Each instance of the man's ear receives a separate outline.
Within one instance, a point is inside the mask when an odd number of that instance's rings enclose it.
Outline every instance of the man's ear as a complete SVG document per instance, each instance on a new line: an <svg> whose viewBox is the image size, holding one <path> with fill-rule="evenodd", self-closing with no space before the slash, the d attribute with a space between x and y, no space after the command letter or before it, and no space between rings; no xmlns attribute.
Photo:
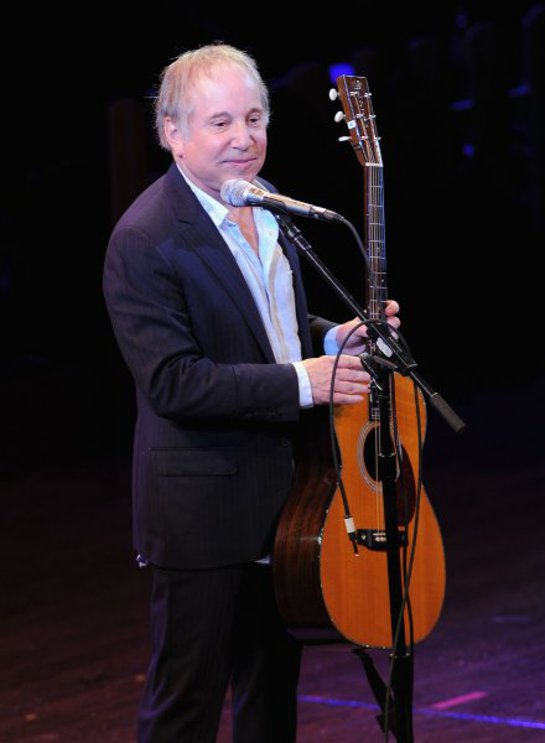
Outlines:
<svg viewBox="0 0 545 743"><path fill-rule="evenodd" d="M173 154L182 155L183 138L181 133L181 129L178 122L171 117L165 117L163 124L163 130L165 138L168 143L169 147Z"/></svg>

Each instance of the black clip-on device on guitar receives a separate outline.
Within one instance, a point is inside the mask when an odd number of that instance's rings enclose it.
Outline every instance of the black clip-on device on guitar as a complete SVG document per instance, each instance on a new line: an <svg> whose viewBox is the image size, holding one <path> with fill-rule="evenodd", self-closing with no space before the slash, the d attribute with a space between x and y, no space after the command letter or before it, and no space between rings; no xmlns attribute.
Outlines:
<svg viewBox="0 0 545 743"><path fill-rule="evenodd" d="M413 684L413 654L408 653L404 624L403 585L399 555L399 534L395 484L396 476L396 456L390 433L390 392L389 375L394 371L411 378L429 401L457 434L465 430L465 424L437 392L433 391L415 370L417 365L406 349L399 344L397 333L385 323L371 322L359 305L317 256L308 242L289 217L275 215L283 234L312 265L353 313L367 324L367 335L381 355L362 354L360 358L364 367L371 375L379 404L380 434L380 449L378 477L382 482L384 502L385 528L392 636L394 640L392 661L391 694L376 668L370 656L362 649L353 650L362 662L370 685L382 713L376 718L383 732L390 730L399 743L413 743L412 716Z"/></svg>

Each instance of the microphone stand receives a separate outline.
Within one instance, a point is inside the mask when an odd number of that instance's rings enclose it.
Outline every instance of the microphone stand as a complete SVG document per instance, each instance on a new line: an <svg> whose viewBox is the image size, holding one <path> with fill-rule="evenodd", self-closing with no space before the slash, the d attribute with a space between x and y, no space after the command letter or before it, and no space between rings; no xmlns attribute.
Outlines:
<svg viewBox="0 0 545 743"><path fill-rule="evenodd" d="M373 379L379 412L380 428L380 450L377 476L382 483L384 506L391 628L393 641L391 693L378 672L370 656L361 647L354 651L360 658L372 690L383 713L376 718L383 732L390 729L399 743L413 743L412 716L413 684L413 654L407 651L404 612L403 589L399 551L405 533L399 529L396 501L396 455L390 433L390 376L393 371L410 376L431 404L458 434L466 427L463 422L437 392L433 391L415 370L417 365L406 349L399 344L396 336L386 324L378 325L370 321L360 306L323 263L291 219L276 215L282 233L311 264L334 291L356 316L366 323L368 335L380 355L361 354L360 360ZM359 536L359 544L366 544Z"/></svg>

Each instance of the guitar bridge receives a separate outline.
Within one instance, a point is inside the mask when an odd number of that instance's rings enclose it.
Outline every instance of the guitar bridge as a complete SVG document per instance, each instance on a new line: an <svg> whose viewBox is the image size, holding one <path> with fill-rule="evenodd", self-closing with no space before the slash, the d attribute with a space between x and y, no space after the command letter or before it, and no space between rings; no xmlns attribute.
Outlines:
<svg viewBox="0 0 545 743"><path fill-rule="evenodd" d="M386 551L387 547L387 538L385 530L367 529L357 529L357 540L359 544L373 551ZM406 546L407 542L406 534L406 530L398 530L397 547Z"/></svg>

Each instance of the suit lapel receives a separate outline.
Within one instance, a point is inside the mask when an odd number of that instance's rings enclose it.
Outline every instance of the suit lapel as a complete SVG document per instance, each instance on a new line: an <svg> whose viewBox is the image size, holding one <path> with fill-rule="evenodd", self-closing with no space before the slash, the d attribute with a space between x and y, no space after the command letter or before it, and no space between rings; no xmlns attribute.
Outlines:
<svg viewBox="0 0 545 743"><path fill-rule="evenodd" d="M184 245L192 249L218 279L233 302L239 309L241 315L269 363L275 363L275 358L260 316L249 288L230 250L210 218L203 209L174 164L166 175L167 192L179 222Z"/></svg>

